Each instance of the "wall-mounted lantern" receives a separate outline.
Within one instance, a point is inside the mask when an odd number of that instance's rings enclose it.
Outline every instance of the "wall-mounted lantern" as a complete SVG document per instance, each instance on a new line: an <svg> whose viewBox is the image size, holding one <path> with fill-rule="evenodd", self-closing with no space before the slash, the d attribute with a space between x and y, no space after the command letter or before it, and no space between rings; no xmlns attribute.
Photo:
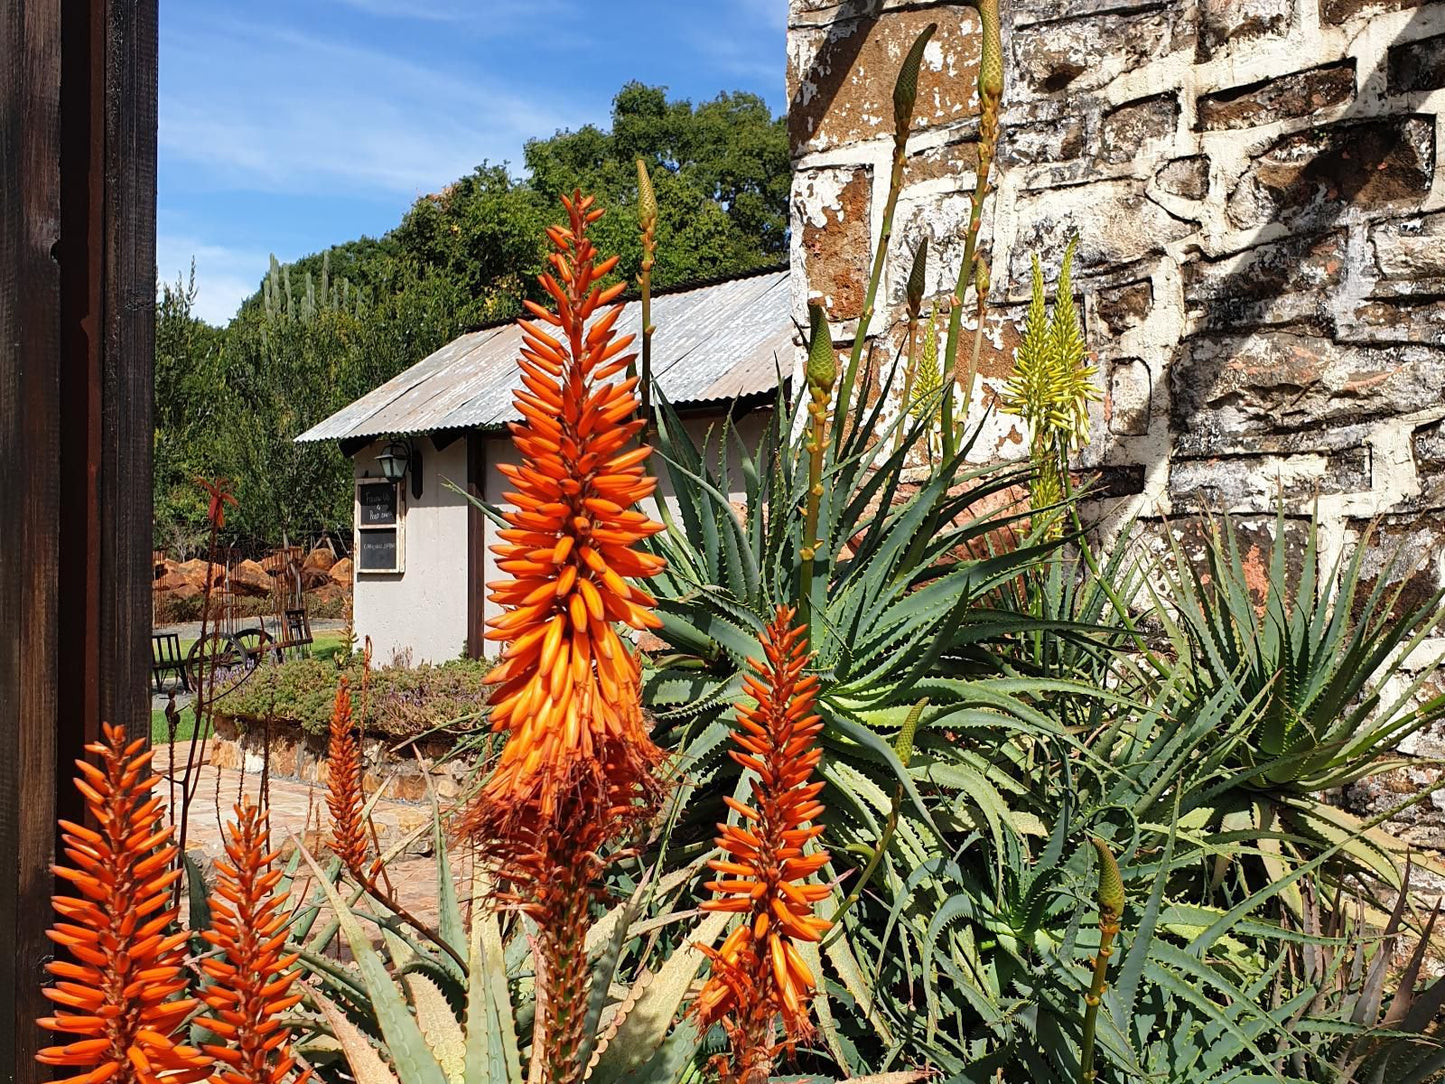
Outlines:
<svg viewBox="0 0 1445 1084"><path fill-rule="evenodd" d="M386 448L377 458L383 477L394 483L402 481L410 470L411 477L411 494L414 499L419 499L422 494L422 457L414 442L410 441L394 440L388 444Z"/></svg>

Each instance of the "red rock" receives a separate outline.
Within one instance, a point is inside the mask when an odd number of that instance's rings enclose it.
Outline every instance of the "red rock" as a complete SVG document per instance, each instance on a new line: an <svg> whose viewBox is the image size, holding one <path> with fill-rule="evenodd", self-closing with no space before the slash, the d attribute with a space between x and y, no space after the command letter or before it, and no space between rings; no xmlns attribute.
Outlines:
<svg viewBox="0 0 1445 1084"><path fill-rule="evenodd" d="M327 547L317 547L306 556L302 566L303 572L315 569L327 572L336 562L336 555Z"/></svg>
<svg viewBox="0 0 1445 1084"><path fill-rule="evenodd" d="M244 560L228 569L227 579L231 590L235 595L254 597L264 597L273 591L273 580L258 562L251 560Z"/></svg>
<svg viewBox="0 0 1445 1084"><path fill-rule="evenodd" d="M220 570L215 566L209 566L207 562L201 559L192 559L176 566L170 574L203 589L207 581L208 568L213 572Z"/></svg>
<svg viewBox="0 0 1445 1084"><path fill-rule="evenodd" d="M335 563L329 570L329 575L332 582L345 588L349 591L352 585L353 571L353 561L349 558L343 558Z"/></svg>

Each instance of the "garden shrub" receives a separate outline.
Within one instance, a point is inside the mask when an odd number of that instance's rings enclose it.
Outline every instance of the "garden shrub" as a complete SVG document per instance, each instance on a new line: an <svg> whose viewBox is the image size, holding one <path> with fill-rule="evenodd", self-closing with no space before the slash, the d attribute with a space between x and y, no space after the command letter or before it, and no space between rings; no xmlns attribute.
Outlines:
<svg viewBox="0 0 1445 1084"><path fill-rule="evenodd" d="M391 666L372 670L366 680L366 695L362 695L362 669L359 658L341 669L328 660L302 658L278 663L264 661L243 684L216 702L217 714L247 725L257 725L267 720L291 723L312 734L326 735L339 679L344 673L353 691L357 723L368 733L399 738L413 737L476 716L485 706L488 692L482 681L491 667L491 662L462 659L413 667Z"/></svg>

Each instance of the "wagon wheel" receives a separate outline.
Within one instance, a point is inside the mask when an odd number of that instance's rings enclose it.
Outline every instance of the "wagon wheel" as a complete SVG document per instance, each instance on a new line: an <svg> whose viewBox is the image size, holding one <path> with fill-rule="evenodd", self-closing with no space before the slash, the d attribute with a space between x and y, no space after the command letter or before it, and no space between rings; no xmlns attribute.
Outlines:
<svg viewBox="0 0 1445 1084"><path fill-rule="evenodd" d="M254 664L242 642L234 635L219 631L211 631L202 639L198 639L188 652L186 665L187 673L193 689L204 693L208 700L214 700L237 688L252 672Z"/></svg>
<svg viewBox="0 0 1445 1084"><path fill-rule="evenodd" d="M282 655L279 647L267 647L276 643L275 638L262 627L251 627L237 631L233 637L245 653L247 661L246 665L248 670L252 669L270 654L276 661L281 661Z"/></svg>

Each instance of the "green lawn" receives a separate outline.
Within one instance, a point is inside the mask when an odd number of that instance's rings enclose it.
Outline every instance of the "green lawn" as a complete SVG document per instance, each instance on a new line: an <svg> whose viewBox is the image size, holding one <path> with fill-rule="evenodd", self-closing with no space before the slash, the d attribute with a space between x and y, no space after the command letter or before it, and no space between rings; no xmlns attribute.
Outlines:
<svg viewBox="0 0 1445 1084"><path fill-rule="evenodd" d="M312 656L323 659L332 659L347 647L346 634L342 629L333 631L322 631L315 634L311 649ZM187 656L196 642L195 638L180 640L180 650L183 657Z"/></svg>
<svg viewBox="0 0 1445 1084"><path fill-rule="evenodd" d="M161 744L170 741L164 710L154 709L152 713L152 725L151 740L153 744ZM195 715L188 705L181 712L175 740L178 742L189 741L195 730Z"/></svg>

